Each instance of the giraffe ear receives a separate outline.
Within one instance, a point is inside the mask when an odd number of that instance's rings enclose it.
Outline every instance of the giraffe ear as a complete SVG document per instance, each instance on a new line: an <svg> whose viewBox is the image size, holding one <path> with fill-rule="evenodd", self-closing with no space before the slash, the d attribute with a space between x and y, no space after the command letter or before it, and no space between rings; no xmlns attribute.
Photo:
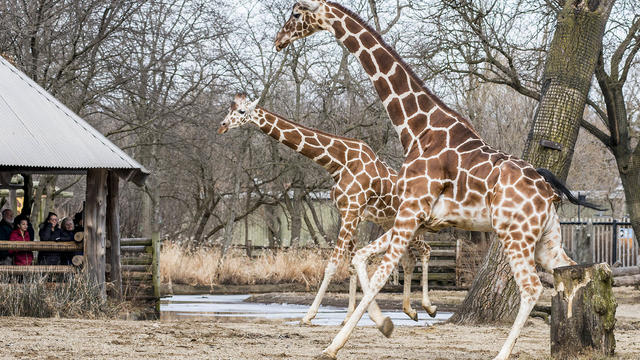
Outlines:
<svg viewBox="0 0 640 360"><path fill-rule="evenodd" d="M314 12L318 9L322 2L323 1L317 0L300 0L299 3L302 7L312 12Z"/></svg>
<svg viewBox="0 0 640 360"><path fill-rule="evenodd" d="M256 99L247 106L247 108L248 112L252 112L255 108L257 105L259 101L259 99Z"/></svg>

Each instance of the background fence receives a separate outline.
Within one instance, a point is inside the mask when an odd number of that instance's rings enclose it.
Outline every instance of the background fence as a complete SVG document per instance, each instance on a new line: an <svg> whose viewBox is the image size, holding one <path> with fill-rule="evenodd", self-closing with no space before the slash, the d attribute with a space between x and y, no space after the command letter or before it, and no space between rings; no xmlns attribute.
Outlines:
<svg viewBox="0 0 640 360"><path fill-rule="evenodd" d="M637 237L633 232L629 219L625 218L620 220L611 218L601 218L579 219L566 219L561 222L561 226L563 245L568 252L574 254L577 250L579 237L586 236L589 240L593 262L605 262L609 264L623 267L636 266L640 265L640 250Z"/></svg>

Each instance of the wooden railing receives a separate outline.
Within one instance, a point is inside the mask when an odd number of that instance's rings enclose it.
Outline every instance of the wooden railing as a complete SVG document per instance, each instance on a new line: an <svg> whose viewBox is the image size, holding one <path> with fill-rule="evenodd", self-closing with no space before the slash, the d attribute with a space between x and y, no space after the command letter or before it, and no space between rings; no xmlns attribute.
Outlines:
<svg viewBox="0 0 640 360"><path fill-rule="evenodd" d="M126 298L145 299L159 299L160 295L160 284L158 271L159 257L159 235L155 234L150 238L124 238L120 239L121 264L124 294Z"/></svg>

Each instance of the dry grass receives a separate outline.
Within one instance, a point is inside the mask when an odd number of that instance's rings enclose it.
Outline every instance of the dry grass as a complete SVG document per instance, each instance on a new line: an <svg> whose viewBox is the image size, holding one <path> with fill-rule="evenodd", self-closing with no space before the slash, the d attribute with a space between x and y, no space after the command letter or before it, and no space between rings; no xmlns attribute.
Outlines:
<svg viewBox="0 0 640 360"><path fill-rule="evenodd" d="M36 274L32 275L16 277L2 275L0 289L0 316L19 316L36 317L97 318L114 317L121 309L121 304L113 303L101 297L99 288L94 281L90 281L84 274L77 274L67 275L59 282L53 282L49 274Z"/></svg>
<svg viewBox="0 0 640 360"><path fill-rule="evenodd" d="M310 249L302 249L280 250L276 252L267 252L252 258L247 257L243 251L230 249L220 263L220 251L216 249L200 249L193 251L188 251L174 243L165 242L161 253L160 272L162 281L166 283L182 283L192 285L203 285L208 286L220 284L246 285L261 284L298 283L303 284L309 287L318 285L322 280L329 255L326 250ZM343 281L349 277L347 264L343 263L334 277L334 281Z"/></svg>

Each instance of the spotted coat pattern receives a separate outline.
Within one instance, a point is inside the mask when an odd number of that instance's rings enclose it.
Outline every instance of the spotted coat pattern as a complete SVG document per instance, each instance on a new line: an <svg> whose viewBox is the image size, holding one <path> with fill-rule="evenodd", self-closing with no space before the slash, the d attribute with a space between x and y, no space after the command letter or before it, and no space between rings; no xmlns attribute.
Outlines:
<svg viewBox="0 0 640 360"><path fill-rule="evenodd" d="M237 94L228 113L217 132L224 133L229 129L251 122L257 126L266 134L322 166L332 177L335 183L331 190L331 197L340 214L341 226L336 245L325 270L325 275L314 302L301 322L307 324L315 317L326 290L340 262L347 256L353 256L356 242L354 234L360 221L370 221L381 225L386 231L393 225L399 200L395 188L397 177L397 172L380 160L371 148L363 141L334 135L300 125L259 107L249 101L244 94ZM423 292L422 305L431 316L435 316L436 308L431 303L428 297L427 275L430 247L420 236L411 241L410 245L420 255L423 266ZM403 309L412 319L417 320L417 312L412 308L409 301L411 280L415 259L410 250L403 259L405 286ZM355 307L356 274L352 271L348 317ZM384 319L378 309L374 309L374 321L378 320L381 327Z"/></svg>
<svg viewBox="0 0 640 360"><path fill-rule="evenodd" d="M358 252L353 260L365 295L352 316L322 355L333 359L344 345L362 315L404 253L410 240L417 234L424 231L435 231L452 226L462 229L480 231L495 231L504 248L521 295L520 309L509 335L496 359L508 358L526 319L543 289L535 270L536 261L549 271L558 266L575 264L562 250L558 219L553 202L559 199L549 184L527 162L490 147L472 127L468 121L448 107L424 86L418 78L391 47L384 42L379 34L352 12L338 4L321 0L304 0L295 4L291 16L278 33L275 42L276 49L281 50L293 41L321 30L329 31L356 57L370 78L384 106L404 148L406 158L400 171L396 189L400 198L397 217L392 228L380 238ZM369 280L363 263L367 256L377 252L385 252L382 262Z"/></svg>

